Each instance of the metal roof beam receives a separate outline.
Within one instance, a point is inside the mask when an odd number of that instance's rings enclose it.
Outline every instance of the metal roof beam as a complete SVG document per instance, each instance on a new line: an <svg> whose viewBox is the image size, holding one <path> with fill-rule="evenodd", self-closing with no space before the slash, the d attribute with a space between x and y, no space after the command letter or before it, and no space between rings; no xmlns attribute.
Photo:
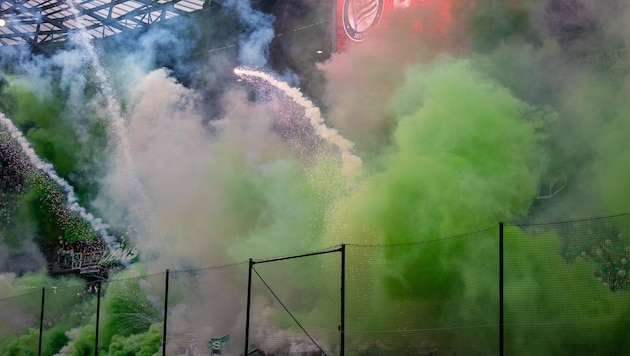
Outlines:
<svg viewBox="0 0 630 356"><path fill-rule="evenodd" d="M67 32L81 30L88 31L93 38L102 38L118 33L146 27L153 23L204 9L209 2L208 0L172 0L161 2L149 0L94 0L74 1L72 7L67 1L57 0L0 0L0 16L4 17L7 22L6 26L0 28L0 45L23 44L31 45L63 41L68 38Z"/></svg>

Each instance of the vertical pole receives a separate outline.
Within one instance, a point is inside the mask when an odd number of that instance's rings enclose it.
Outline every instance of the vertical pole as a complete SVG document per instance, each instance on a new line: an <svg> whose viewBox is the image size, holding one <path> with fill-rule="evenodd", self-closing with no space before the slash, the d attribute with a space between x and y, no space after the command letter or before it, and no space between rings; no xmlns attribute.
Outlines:
<svg viewBox="0 0 630 356"><path fill-rule="evenodd" d="M499 347L500 345L499 354L502 356L504 355L504 224L500 222L499 227Z"/></svg>
<svg viewBox="0 0 630 356"><path fill-rule="evenodd" d="M251 293L252 275L253 261L250 257L249 262L248 282L246 314L245 339L244 351L243 355L245 356L248 354L249 344L249 335L250 313Z"/></svg>
<svg viewBox="0 0 630 356"><path fill-rule="evenodd" d="M42 354L42 340L43 330L44 316L45 296L45 287L42 287L41 307L40 312L40 322L38 351L38 355L41 356Z"/></svg>
<svg viewBox="0 0 630 356"><path fill-rule="evenodd" d="M95 345L94 356L98 356L99 326L100 313L101 291L101 284L100 280L97 284L96 293L97 291L97 305L96 318L95 339Z"/></svg>
<svg viewBox="0 0 630 356"><path fill-rule="evenodd" d="M338 0L329 0L332 4L332 11L331 32L332 37L331 40L332 40L331 47L331 53L335 53L337 50L337 20L338 12L337 14L338 8Z"/></svg>
<svg viewBox="0 0 630 356"><path fill-rule="evenodd" d="M344 356L345 350L345 244L341 244L341 249L341 308L340 334L340 356Z"/></svg>
<svg viewBox="0 0 630 356"><path fill-rule="evenodd" d="M165 352L166 346L167 324L168 299L169 289L169 269L166 269L165 286L164 306L163 327L163 332L162 351L162 355L165 356L166 354L166 350Z"/></svg>

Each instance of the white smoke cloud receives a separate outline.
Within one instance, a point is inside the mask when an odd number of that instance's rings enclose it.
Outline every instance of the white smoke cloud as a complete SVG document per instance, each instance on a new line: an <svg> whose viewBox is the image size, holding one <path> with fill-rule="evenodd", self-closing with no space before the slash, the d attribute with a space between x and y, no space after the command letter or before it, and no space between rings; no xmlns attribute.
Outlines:
<svg viewBox="0 0 630 356"><path fill-rule="evenodd" d="M272 15L261 12L252 8L251 0L227 0L223 2L223 6L230 8L237 12L240 21L245 28L239 44L239 59L242 65L260 68L264 68L268 65L269 47L274 35L273 23L275 19Z"/></svg>

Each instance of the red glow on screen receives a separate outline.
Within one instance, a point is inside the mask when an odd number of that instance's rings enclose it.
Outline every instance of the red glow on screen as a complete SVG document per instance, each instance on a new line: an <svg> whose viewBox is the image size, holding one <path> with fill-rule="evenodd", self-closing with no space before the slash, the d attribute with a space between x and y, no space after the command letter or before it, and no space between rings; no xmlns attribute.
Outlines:
<svg viewBox="0 0 630 356"><path fill-rule="evenodd" d="M422 35L436 37L447 35L452 22L452 0L337 0L336 28L336 50L340 52L345 51L348 46L368 40L370 34L375 32L395 19L403 11L407 14L411 13L415 17L409 30Z"/></svg>

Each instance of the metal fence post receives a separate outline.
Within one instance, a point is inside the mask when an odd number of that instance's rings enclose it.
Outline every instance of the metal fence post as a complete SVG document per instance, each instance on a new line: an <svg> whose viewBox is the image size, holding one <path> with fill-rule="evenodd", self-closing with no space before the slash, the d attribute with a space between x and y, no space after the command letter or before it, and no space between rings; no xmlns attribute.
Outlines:
<svg viewBox="0 0 630 356"><path fill-rule="evenodd" d="M96 318L95 339L95 344L94 356L98 356L98 352L99 330L100 309L101 295L101 284L100 280L97 284L97 290L96 288L97 296L97 305Z"/></svg>
<svg viewBox="0 0 630 356"><path fill-rule="evenodd" d="M340 356L344 356L345 350L345 244L342 244L341 247L341 310L340 333Z"/></svg>
<svg viewBox="0 0 630 356"><path fill-rule="evenodd" d="M247 296L246 316L245 337L245 342L244 351L243 355L246 356L248 352L249 334L250 312L251 295L252 273L253 264L253 259L250 258L249 261L248 283Z"/></svg>
<svg viewBox="0 0 630 356"><path fill-rule="evenodd" d="M40 308L40 325L39 332L38 351L38 355L41 356L42 354L42 340L43 332L44 316L45 296L45 287L42 287L41 310Z"/></svg>
<svg viewBox="0 0 630 356"><path fill-rule="evenodd" d="M499 347L500 345L499 353L501 356L504 355L504 225L501 221L499 224Z"/></svg>
<svg viewBox="0 0 630 356"><path fill-rule="evenodd" d="M166 269L165 285L164 308L163 334L162 349L162 355L165 356L166 354L166 346L167 324L167 317L168 305L169 283L169 269Z"/></svg>

